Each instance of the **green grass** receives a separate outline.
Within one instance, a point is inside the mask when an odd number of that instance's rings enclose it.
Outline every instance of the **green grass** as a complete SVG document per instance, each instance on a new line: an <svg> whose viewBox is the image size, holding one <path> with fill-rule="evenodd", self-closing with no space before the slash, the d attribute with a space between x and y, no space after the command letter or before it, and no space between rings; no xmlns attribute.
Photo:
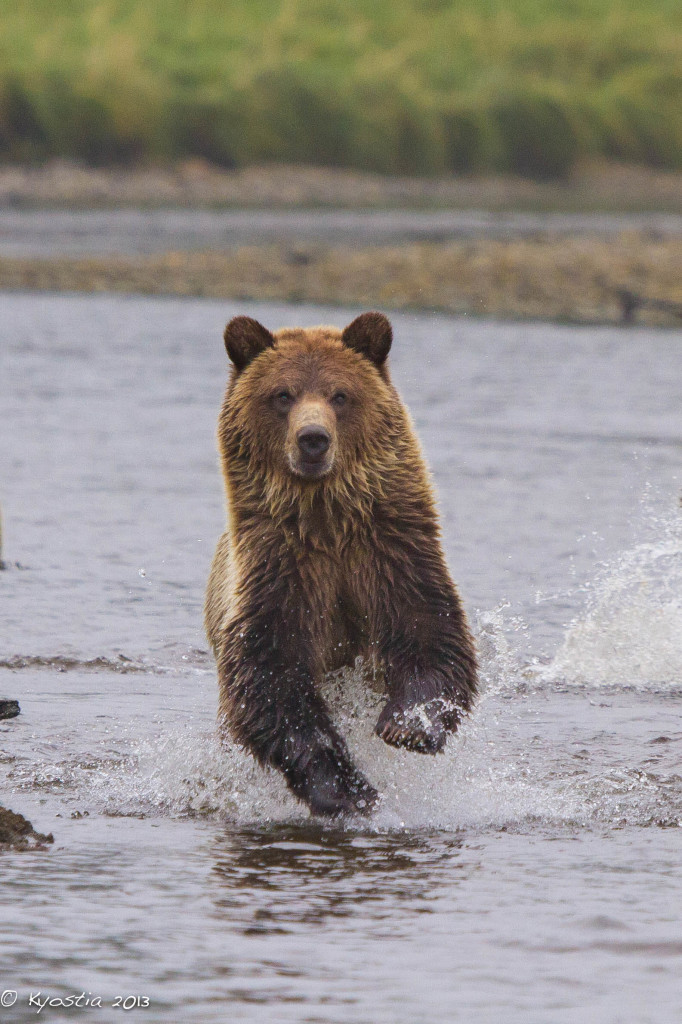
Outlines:
<svg viewBox="0 0 682 1024"><path fill-rule="evenodd" d="M171 159L195 154L229 167L270 160L356 167L388 173L433 174L486 171L516 172L541 178L562 177L581 156L598 156L675 169L682 168L682 3L673 0L288 0L0 0L0 157L28 161L58 154L97 163Z"/></svg>

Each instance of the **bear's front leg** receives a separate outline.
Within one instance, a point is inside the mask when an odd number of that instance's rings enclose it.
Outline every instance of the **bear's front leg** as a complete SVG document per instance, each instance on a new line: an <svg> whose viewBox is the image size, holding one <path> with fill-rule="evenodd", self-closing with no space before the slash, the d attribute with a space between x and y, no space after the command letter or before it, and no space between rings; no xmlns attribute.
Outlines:
<svg viewBox="0 0 682 1024"><path fill-rule="evenodd" d="M448 734L456 730L462 709L453 699L445 696L427 697L427 693L441 688L426 673L415 671L412 679L404 682L400 687L391 687L392 694L381 712L375 728L375 733L388 744L426 754L439 753L444 749Z"/></svg>
<svg viewBox="0 0 682 1024"><path fill-rule="evenodd" d="M220 715L223 721L237 741L249 749L261 764L271 766L281 771L293 793L307 804L313 813L328 816L369 812L378 800L377 792L352 762L346 744L333 725L326 707L315 686L313 659L309 657L310 641L303 629L292 627L276 609L271 608L266 615L263 611L241 614L222 631L219 642Z"/></svg>
<svg viewBox="0 0 682 1024"><path fill-rule="evenodd" d="M377 601L376 635L380 655L385 667L388 699L375 727L375 733L388 744L427 754L436 754L444 749L448 734L455 731L461 718L471 708L477 689L475 650L457 592L450 578L438 549L424 555L420 551L412 554L409 574L399 565L383 571L384 578L395 581L390 592L384 588L384 600Z"/></svg>

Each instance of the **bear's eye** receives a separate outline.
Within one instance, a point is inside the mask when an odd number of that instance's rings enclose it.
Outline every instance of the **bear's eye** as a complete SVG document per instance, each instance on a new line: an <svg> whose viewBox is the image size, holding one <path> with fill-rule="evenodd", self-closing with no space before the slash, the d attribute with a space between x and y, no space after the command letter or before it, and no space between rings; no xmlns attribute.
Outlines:
<svg viewBox="0 0 682 1024"><path fill-rule="evenodd" d="M287 412L291 407L294 402L294 396L284 388L274 394L272 398L274 404L278 411Z"/></svg>
<svg viewBox="0 0 682 1024"><path fill-rule="evenodd" d="M347 396L345 392L341 391L337 391L332 395L331 402L335 407L340 408L344 406L347 402Z"/></svg>

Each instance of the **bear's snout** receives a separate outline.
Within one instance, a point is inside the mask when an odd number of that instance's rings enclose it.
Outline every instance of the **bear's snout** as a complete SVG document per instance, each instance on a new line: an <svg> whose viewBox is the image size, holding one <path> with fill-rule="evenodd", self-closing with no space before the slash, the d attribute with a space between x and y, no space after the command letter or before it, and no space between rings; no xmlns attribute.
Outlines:
<svg viewBox="0 0 682 1024"><path fill-rule="evenodd" d="M317 461L322 459L329 449L331 442L331 437L327 430L320 426L316 425L308 425L299 430L297 434L297 443L303 458L307 461Z"/></svg>
<svg viewBox="0 0 682 1024"><path fill-rule="evenodd" d="M336 443L336 430L334 414L326 402L316 398L305 398L294 406L290 416L287 440L287 454L290 468L297 475L310 480L319 479L329 473L335 461Z"/></svg>

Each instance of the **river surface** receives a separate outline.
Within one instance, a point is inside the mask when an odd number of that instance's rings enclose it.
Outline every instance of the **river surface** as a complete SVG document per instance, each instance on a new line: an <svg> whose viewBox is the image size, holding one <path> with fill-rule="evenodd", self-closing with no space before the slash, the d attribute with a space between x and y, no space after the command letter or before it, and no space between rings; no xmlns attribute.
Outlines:
<svg viewBox="0 0 682 1024"><path fill-rule="evenodd" d="M224 209L213 210L179 209L55 210L18 210L0 207L0 256L29 258L148 254L178 250L222 250L245 244L290 243L384 245L421 241L442 242L464 239L534 237L541 233L555 236L588 235L611 238L625 232L646 232L659 240L682 235L682 215L661 213L579 213L466 210L320 210Z"/></svg>
<svg viewBox="0 0 682 1024"><path fill-rule="evenodd" d="M0 799L56 839L47 851L0 853L0 989L8 993L0 1022L35 1020L39 1002L83 995L80 1007L45 1006L38 1019L83 1021L258 1022L326 1024L419 1024L423 1022L665 1024L682 1020L682 724L682 516L679 509L682 445L682 332L558 327L396 314L392 372L416 422L440 497L445 549L479 639L484 689L478 708L442 757L430 759L389 749L371 734L379 706L359 667L326 681L335 716L384 801L371 821L332 825L310 820L276 777L215 740L216 678L200 625L203 588L224 508L213 433L228 366L220 335L228 317L244 311L269 325L347 323L358 311L194 300L7 294L0 296L0 486L7 570L0 574L0 695L19 698L22 716L0 724Z"/></svg>

